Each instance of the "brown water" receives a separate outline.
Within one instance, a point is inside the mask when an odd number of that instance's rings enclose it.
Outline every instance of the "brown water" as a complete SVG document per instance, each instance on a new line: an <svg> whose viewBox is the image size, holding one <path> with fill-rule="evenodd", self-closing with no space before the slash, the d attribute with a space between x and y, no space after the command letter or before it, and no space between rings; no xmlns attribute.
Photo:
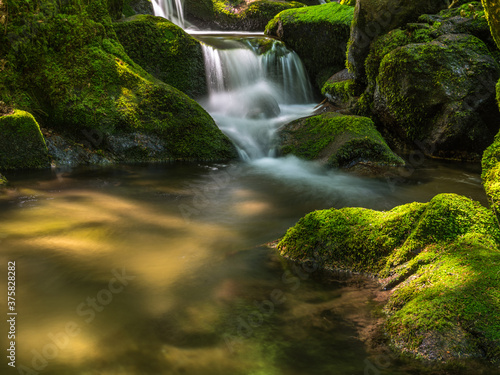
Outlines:
<svg viewBox="0 0 500 375"><path fill-rule="evenodd" d="M250 164L122 166L12 174L7 176L12 183L0 200L0 275L7 275L7 262L16 261L16 363L19 373L68 374L189 374L301 375L318 374L419 374L423 370L414 364L371 353L359 339L359 330L370 326L376 303L371 300L374 290L369 283L362 289L337 283L321 284L309 272L288 267L274 252L261 244L275 239L307 212L315 209L353 205L384 209L415 200L426 201L439 192L456 192L485 202L478 174L478 166L429 163L408 174L408 178L393 186L386 181L360 179L304 164L294 159L264 159ZM7 326L4 318L1 327L2 350L8 349ZM5 357L0 373L18 373L7 366ZM6 297L1 297L0 312L7 313ZM1 290L6 290L6 277L1 277Z"/></svg>

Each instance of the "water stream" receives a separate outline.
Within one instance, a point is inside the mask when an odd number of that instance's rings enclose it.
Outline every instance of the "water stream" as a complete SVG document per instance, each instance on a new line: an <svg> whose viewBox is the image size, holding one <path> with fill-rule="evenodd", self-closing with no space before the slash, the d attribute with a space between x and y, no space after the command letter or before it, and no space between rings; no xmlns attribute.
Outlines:
<svg viewBox="0 0 500 375"><path fill-rule="evenodd" d="M10 189L0 192L0 264L16 261L16 300L18 312L17 363L25 372L55 375L144 375L282 375L421 374L429 370L419 364L370 351L360 339L358 333L371 327L378 292L375 284L365 281L358 286L336 282L318 283L314 275L289 266L272 250L262 245L279 237L303 215L313 210L332 207L357 206L386 210L404 202L427 201L440 192L456 192L486 203L477 165L422 162L396 185L383 180L362 179L294 158L274 158L274 131L283 123L310 114L315 104L301 61L281 43L256 35L223 36L219 33L195 34L203 41L210 95L200 102L237 146L243 161L223 164L127 165L8 174ZM154 1L156 11L183 23L182 2ZM489 369L481 365L469 366L455 374L488 374ZM0 289L6 290L6 278L0 279ZM5 319L0 324L2 332L8 331ZM7 348L6 336L2 335L3 348Z"/></svg>

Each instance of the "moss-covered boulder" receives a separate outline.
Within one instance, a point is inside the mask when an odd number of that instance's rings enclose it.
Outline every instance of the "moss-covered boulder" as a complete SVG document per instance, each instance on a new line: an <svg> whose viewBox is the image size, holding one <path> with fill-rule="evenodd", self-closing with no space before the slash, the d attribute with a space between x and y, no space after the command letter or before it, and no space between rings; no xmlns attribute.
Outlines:
<svg viewBox="0 0 500 375"><path fill-rule="evenodd" d="M482 0L482 3L485 9L486 13L486 17L490 26L491 33L497 44L500 49L500 4L498 0Z"/></svg>
<svg viewBox="0 0 500 375"><path fill-rule="evenodd" d="M154 8L151 0L124 0L123 13L126 17L130 17L139 14L150 15L154 15Z"/></svg>
<svg viewBox="0 0 500 375"><path fill-rule="evenodd" d="M493 143L485 150L482 160L482 178L484 187L492 209L500 222L500 133L498 133L495 138ZM500 106L500 80L497 84L497 97Z"/></svg>
<svg viewBox="0 0 500 375"><path fill-rule="evenodd" d="M5 57L4 76L0 84L1 99L13 107L27 109L34 113L41 124L55 130L77 142L88 141L89 135L93 137L92 146L105 152L112 151L115 142L130 134L142 134L159 143L161 147L156 148L154 160L191 159L224 159L237 156L233 146L217 127L209 115L195 102L180 91L155 78L145 71L128 56L116 35L103 0L60 2L50 1L18 3L9 9L10 15L7 31L0 48ZM151 161L150 153L153 142L141 143L140 137L134 137L134 142L127 142L128 150L119 160Z"/></svg>
<svg viewBox="0 0 500 375"><path fill-rule="evenodd" d="M199 97L207 94L207 90L203 55L200 42L190 36L179 27L169 21L159 17L139 15L117 22L113 25L119 40L129 57L149 73L160 80L178 89L191 97Z"/></svg>
<svg viewBox="0 0 500 375"><path fill-rule="evenodd" d="M305 6L303 3L295 1L271 0L258 0L254 1L244 0L185 0L184 4L185 18L194 25L203 29L228 30L262 31L270 20L281 11Z"/></svg>
<svg viewBox="0 0 500 375"><path fill-rule="evenodd" d="M352 168L360 164L376 167L381 166L399 166L404 165L404 161L391 151L369 118L354 116L346 116L331 112L316 116L299 119L288 124L279 129L278 135L280 142L279 152L283 155L291 154L309 160L316 160L331 167L344 168Z"/></svg>
<svg viewBox="0 0 500 375"><path fill-rule="evenodd" d="M365 75L364 64L370 49L370 43L377 37L384 34L389 31L402 26L409 22L413 22L417 20L420 15L428 13L432 14L448 7L449 3L444 0L358 0L355 10L351 31L347 58L349 70L355 74L357 80L365 81Z"/></svg>
<svg viewBox="0 0 500 375"><path fill-rule="evenodd" d="M293 49L301 58L313 82L319 90L328 78L345 67L345 56L350 30L350 26L353 18L354 8L349 6L336 3L331 3L322 5L284 11L271 20L266 27L265 33L281 40L289 47Z"/></svg>
<svg viewBox="0 0 500 375"><path fill-rule="evenodd" d="M468 358L486 358L493 361L500 359L500 231L496 219L492 213L478 203L464 197L452 194L442 194L435 197L428 203L413 203L397 207L387 212L382 212L361 208L347 208L316 211L307 215L288 231L277 247L282 255L298 261L311 263L321 267L367 273L378 276L387 289L393 289L385 308L386 318L385 329L394 347L413 356L434 360L444 360Z"/></svg>
<svg viewBox="0 0 500 375"><path fill-rule="evenodd" d="M393 50L384 56L378 69L373 105L373 111L381 120L385 127L410 143L420 142L427 146L426 153L438 157L464 159L479 159L481 153L491 142L498 129L500 118L495 102L494 82L498 81L499 69L497 64L482 41L471 35L457 34L446 34L431 42L409 44Z"/></svg>
<svg viewBox="0 0 500 375"><path fill-rule="evenodd" d="M35 119L30 113L15 109L12 113L4 115L0 115L0 170L6 170L36 168L46 168L50 166L48 150L38 124Z"/></svg>

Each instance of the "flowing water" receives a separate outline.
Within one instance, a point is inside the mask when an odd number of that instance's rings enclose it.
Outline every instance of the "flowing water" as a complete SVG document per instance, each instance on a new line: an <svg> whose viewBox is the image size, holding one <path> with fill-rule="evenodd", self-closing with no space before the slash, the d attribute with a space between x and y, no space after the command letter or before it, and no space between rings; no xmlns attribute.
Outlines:
<svg viewBox="0 0 500 375"><path fill-rule="evenodd" d="M282 44L256 35L223 36L195 34L203 40L210 92L201 102L236 145L244 162L225 164L127 165L7 174L12 186L0 192L0 262L6 274L7 261L16 263L16 364L25 374L188 375L210 375L419 374L427 371L418 364L397 360L389 353L372 352L358 337L373 325L379 292L372 282L358 281L363 288L339 282L319 283L317 271L290 266L264 244L277 238L306 213L316 209L349 206L388 209L406 202L427 201L440 192L456 192L486 203L479 176L479 166L420 162L400 182L362 179L293 158L273 158L273 135L280 124L311 113L315 101L300 60ZM454 373L487 374L489 369L475 365ZM9 348L6 318L1 324L3 350ZM168 17L173 7L155 0L155 8ZM0 280L1 290L7 290L6 276ZM1 311L7 311L6 297L0 301ZM182 19L179 0L175 18Z"/></svg>
<svg viewBox="0 0 500 375"><path fill-rule="evenodd" d="M314 272L292 268L283 262L274 251L261 245L279 237L304 214L314 209L355 205L383 209L414 200L427 201L438 192L455 192L485 201L476 166L458 166L434 163L423 165L402 183L394 186L384 181L362 179L290 159L263 158L249 163L215 164L136 165L8 174L12 185L0 198L0 263L6 276L6 262L16 261L17 365L50 375L127 374L250 375L372 374L374 364L384 374L420 374L421 369L415 364L398 361L388 354L374 354L358 339L359 331L370 328L376 290L369 282L362 288L335 283L323 284L316 281ZM7 290L5 277L0 280L0 289ZM6 335L2 334L2 348L8 348ZM2 319L1 332L7 332L7 321ZM1 312L7 308L4 298L0 304Z"/></svg>
<svg viewBox="0 0 500 375"><path fill-rule="evenodd" d="M154 13L157 16L169 19L170 21L183 28L186 26L184 15L183 4L184 0L152 0L152 2Z"/></svg>

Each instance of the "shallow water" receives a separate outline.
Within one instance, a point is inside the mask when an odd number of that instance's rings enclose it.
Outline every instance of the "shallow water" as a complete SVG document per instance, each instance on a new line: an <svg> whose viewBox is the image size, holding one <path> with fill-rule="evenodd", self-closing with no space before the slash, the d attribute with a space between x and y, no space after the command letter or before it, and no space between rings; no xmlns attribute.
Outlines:
<svg viewBox="0 0 500 375"><path fill-rule="evenodd" d="M83 168L7 175L12 184L0 201L0 263L4 269L8 261L16 261L17 363L47 374L278 374L287 375L376 373L372 366L383 374L419 374L421 370L414 365L371 353L358 338L358 330L369 327L376 304L372 299L374 290L368 282L363 289L336 283L322 284L313 280L314 272L290 268L270 249L261 245L279 237L304 214L315 209L353 205L384 209L415 200L427 201L438 192L457 192L485 202L476 166L427 163L396 185L379 180L357 178L309 164L303 169L300 161L292 158L279 160L265 158L249 163L197 165L193 164L116 166L112 168ZM6 290L6 279L1 278L1 289ZM2 334L3 347L8 348L6 337ZM2 298L2 312L8 309ZM8 328L3 321L2 333Z"/></svg>

